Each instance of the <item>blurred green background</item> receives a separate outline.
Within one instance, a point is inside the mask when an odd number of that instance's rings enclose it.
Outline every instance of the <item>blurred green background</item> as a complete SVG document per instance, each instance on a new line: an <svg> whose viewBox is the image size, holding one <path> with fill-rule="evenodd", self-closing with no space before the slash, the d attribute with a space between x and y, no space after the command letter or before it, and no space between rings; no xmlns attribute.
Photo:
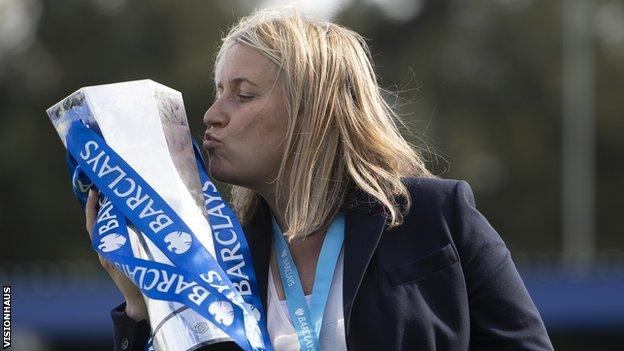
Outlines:
<svg viewBox="0 0 624 351"><path fill-rule="evenodd" d="M351 27L368 39L382 86L392 93L387 96L410 127L404 134L422 149L431 169L441 177L467 180L474 189L478 207L506 241L531 291L550 274L581 283L595 278L617 290L603 290L589 300L609 296L622 308L624 269L624 207L622 203L624 171L624 123L622 111L624 94L624 2L613 0L473 0L321 0L295 2L305 11ZM82 86L148 78L182 91L193 136L203 133L201 118L213 99L212 65L222 34L239 18L259 6L288 3L281 1L0 0L0 220L2 236L1 276L16 286L13 298L53 299L70 285L91 286L92 291L109 291L111 284L98 267L95 254L90 250L81 209L73 197L64 160L64 149L44 110ZM52 333L37 322L51 313L43 309L34 316L20 316L16 310L14 336L23 342L21 349L111 349L109 328L81 339L57 325ZM574 316L574 306L551 319L545 318L557 350L588 350L597 339L605 350L622 344L622 315L585 329L555 322ZM48 291L34 293L42 281L50 283ZM543 314L551 306L534 297ZM92 317L93 309L80 312ZM104 305L105 312L115 305ZM535 276L538 283L528 283Z"/></svg>

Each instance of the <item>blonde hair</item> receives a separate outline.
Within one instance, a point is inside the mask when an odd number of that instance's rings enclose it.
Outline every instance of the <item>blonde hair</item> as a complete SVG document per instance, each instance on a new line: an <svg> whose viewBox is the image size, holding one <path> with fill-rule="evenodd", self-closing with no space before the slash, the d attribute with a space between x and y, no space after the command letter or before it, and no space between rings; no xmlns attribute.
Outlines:
<svg viewBox="0 0 624 351"><path fill-rule="evenodd" d="M433 177L416 150L402 137L396 123L398 117L384 100L372 64L370 52L363 38L355 32L330 22L306 17L294 10L281 8L261 10L240 20L224 38L216 62L217 66L223 53L236 44L244 44L256 49L274 62L279 69L288 117L284 156L276 179L279 199L282 195L279 184L291 184L284 211L288 230L284 235L290 240L325 228L344 202L348 186L355 186L383 205L389 227L401 225L404 213L411 205L410 195L400 178L406 176ZM232 204L243 224L248 223L260 206L261 197L251 189L233 185L232 192ZM285 174L286 163L291 161L289 174Z"/></svg>

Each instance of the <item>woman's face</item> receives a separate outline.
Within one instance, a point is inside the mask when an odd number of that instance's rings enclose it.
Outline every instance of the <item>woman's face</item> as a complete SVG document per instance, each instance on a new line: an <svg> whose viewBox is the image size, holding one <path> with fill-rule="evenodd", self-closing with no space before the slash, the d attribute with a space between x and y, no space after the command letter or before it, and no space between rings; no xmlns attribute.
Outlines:
<svg viewBox="0 0 624 351"><path fill-rule="evenodd" d="M279 72L277 66L259 51L243 44L236 44L222 55L215 72L215 81L218 91L216 100L204 115L204 122L207 127L203 145L209 156L209 173L217 180L250 188L259 191L277 176L283 153L287 124L287 114L282 86L278 79Z"/></svg>

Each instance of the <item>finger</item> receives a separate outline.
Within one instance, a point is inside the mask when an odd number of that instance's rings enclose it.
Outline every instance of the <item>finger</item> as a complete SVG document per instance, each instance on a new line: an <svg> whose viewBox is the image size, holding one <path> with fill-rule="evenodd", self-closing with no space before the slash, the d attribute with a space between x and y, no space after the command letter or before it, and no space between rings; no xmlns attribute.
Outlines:
<svg viewBox="0 0 624 351"><path fill-rule="evenodd" d="M86 229L90 236L92 231L94 220L96 216L97 212L99 193L92 189L89 190L88 199L85 207Z"/></svg>
<svg viewBox="0 0 624 351"><path fill-rule="evenodd" d="M102 256L100 255L98 255L98 257L103 268L105 268L105 270L110 271L110 269L114 267L109 261Z"/></svg>

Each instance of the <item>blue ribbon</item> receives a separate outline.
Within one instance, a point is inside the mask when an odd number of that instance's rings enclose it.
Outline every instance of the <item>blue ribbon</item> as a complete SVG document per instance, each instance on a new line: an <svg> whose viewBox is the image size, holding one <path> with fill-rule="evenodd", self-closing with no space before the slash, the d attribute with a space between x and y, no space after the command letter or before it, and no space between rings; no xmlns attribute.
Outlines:
<svg viewBox="0 0 624 351"><path fill-rule="evenodd" d="M307 304L297 269L282 233L277 223L273 217L273 231L275 250L282 286L284 291L291 320L298 337L301 350L310 351L319 351L319 341L323 315L338 258L344 241L344 214L339 211L329 227L321 249L316 269L310 306Z"/></svg>
<svg viewBox="0 0 624 351"><path fill-rule="evenodd" d="M68 152L66 155L66 161L71 174L72 184L72 191L79 201L80 205L83 210L88 199L88 193L90 189L96 189L96 188L91 181L81 169L71 155Z"/></svg>
<svg viewBox="0 0 624 351"><path fill-rule="evenodd" d="M67 148L82 173L97 186L111 204L102 208L96 220L93 238L93 248L111 261L127 276L134 281L148 298L182 302L212 322L225 332L244 350L271 349L270 343L267 343L266 323L257 323L255 315L262 312L258 297L255 279L249 253L242 231L237 233L237 238L247 250L245 261L246 267L240 270L240 278L247 276L253 298L240 294L229 277L193 234L188 227L156 192L122 159L108 146L102 138L79 121L74 121L67 134ZM142 231L168 258L175 266L135 258L131 250L124 217L128 219ZM238 288L244 280L238 280ZM239 273L229 267L228 271ZM241 227L232 226L235 231Z"/></svg>
<svg viewBox="0 0 624 351"><path fill-rule="evenodd" d="M259 288L255 275L251 253L241 225L233 211L222 198L216 187L209 177L197 143L193 142L193 146L204 199L204 204L207 210L217 259L219 266L223 268L231 282L237 289L247 305L258 321L262 332L264 345L271 345L267 325L266 315L263 309Z"/></svg>

